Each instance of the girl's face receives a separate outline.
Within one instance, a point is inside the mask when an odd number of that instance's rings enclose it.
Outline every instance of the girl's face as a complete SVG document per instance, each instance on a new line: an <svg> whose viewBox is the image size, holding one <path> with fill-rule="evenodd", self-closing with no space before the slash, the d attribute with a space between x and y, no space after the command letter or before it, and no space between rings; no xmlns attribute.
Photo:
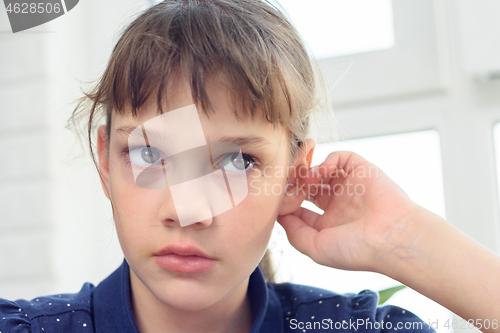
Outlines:
<svg viewBox="0 0 500 333"><path fill-rule="evenodd" d="M158 115L155 102L151 99L139 110L139 116L134 118L129 111L124 116L113 112L108 152L105 143L105 126L99 128L99 162L104 181L114 208L114 218L120 243L131 270L131 281L133 289L154 297L170 308L193 311L205 309L223 300L230 302L232 297L245 295L249 276L257 266L265 251L276 219L279 213L287 182L287 168L290 162L287 130L282 127L275 128L260 116L253 120L237 120L233 114L231 101L226 89L207 79L207 88L215 113L210 113L210 119L199 111L199 115L206 142L218 142L222 136L240 138L238 143L244 156L248 182L248 194L242 202L221 214L184 227L180 226L171 194L170 189L147 189L138 186L134 180L130 164L127 128L135 128ZM202 272L182 272L161 266L156 255L164 248L171 245L196 247L211 260ZM193 104L189 87L184 80L170 91L165 111L175 110ZM194 210L197 202L192 202Z"/></svg>

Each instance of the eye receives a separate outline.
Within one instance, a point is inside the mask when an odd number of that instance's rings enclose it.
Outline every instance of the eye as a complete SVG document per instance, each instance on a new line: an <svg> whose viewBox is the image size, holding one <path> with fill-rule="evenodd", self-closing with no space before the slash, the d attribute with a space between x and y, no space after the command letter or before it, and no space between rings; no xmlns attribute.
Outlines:
<svg viewBox="0 0 500 333"><path fill-rule="evenodd" d="M216 165L216 169L219 169L224 166L224 170L231 172L245 171L249 171L255 167L258 164L253 156L247 154L233 153L228 154Z"/></svg>
<svg viewBox="0 0 500 333"><path fill-rule="evenodd" d="M148 165L156 163L161 157L161 151L154 147L138 147L130 150L129 155L130 159L134 164L141 165Z"/></svg>

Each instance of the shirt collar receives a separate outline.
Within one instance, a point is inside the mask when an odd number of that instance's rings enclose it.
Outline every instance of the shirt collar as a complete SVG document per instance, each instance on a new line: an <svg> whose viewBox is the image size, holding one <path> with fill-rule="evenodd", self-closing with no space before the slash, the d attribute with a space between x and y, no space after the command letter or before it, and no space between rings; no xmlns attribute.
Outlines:
<svg viewBox="0 0 500 333"><path fill-rule="evenodd" d="M93 310L95 332L111 333L115 332L134 333L140 333L133 317L131 305L130 274L128 263L124 260L122 265L96 287L93 296ZM268 288L261 270L258 266L251 275L249 281L248 291L252 307L254 320L250 333L267 332L274 332L278 333L283 331L283 319L281 305L278 298L274 292Z"/></svg>

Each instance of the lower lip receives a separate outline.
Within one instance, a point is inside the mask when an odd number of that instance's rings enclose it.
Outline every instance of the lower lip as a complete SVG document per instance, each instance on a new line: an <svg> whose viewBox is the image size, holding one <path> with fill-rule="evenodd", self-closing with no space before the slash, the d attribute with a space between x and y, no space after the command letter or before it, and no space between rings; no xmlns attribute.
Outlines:
<svg viewBox="0 0 500 333"><path fill-rule="evenodd" d="M169 255L154 256L155 261L162 267L168 270L181 273L189 273L193 274L206 272L212 269L216 265L216 260L198 256L190 255L187 256L174 254L167 254Z"/></svg>

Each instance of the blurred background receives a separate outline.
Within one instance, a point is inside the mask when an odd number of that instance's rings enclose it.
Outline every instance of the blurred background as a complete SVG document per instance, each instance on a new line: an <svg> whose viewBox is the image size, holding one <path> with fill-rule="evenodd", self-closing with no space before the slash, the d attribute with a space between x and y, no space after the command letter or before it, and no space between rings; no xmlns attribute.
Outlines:
<svg viewBox="0 0 500 333"><path fill-rule="evenodd" d="M378 166L402 187L415 202L445 218L471 237L498 254L500 250L498 177L500 144L500 2L491 0L280 0L281 5L306 41L324 76L339 127L334 134L326 115L316 115L311 134L319 144L314 154L313 164L320 164L332 150L353 150ZM97 284L121 264L123 257L114 229L111 210L89 155L74 133L65 127L76 101L101 75L120 32L139 12L154 4L153 0L82 0L73 10L51 22L16 34L12 33L4 6L0 8L0 298L15 299L78 291L85 281ZM358 292L364 289L378 290L397 285L396 281L375 273L341 271L317 265L291 247L282 228L277 223L270 246L278 273L277 280L318 286L340 292ZM453 314L411 289L404 289L388 301L411 310L427 322L439 322L438 332L452 332L444 324ZM337 134L341 141L332 142Z"/></svg>

